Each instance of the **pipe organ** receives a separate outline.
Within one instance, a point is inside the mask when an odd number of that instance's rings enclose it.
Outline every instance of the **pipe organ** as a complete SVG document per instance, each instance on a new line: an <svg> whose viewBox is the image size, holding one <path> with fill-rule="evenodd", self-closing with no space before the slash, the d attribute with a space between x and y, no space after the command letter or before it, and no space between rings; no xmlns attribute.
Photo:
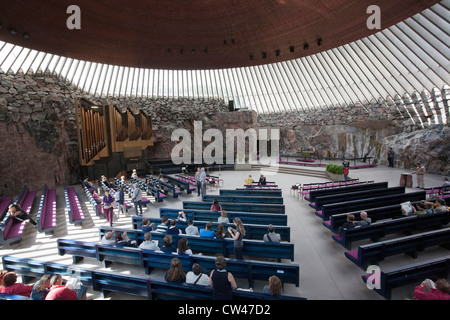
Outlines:
<svg viewBox="0 0 450 320"><path fill-rule="evenodd" d="M151 117L147 115L141 110L137 112L133 112L128 108L123 111L112 105L106 105L98 106L84 99L75 101L77 134L79 149L80 165L87 166L93 165L96 160L110 156L112 152L124 152L125 158L136 157L140 157L143 150L153 145L153 134Z"/></svg>

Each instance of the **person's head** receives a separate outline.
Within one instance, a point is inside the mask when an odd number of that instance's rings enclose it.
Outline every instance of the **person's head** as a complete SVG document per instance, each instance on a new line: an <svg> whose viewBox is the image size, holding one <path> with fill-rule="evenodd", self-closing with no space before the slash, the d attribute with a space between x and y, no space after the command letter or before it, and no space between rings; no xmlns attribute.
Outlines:
<svg viewBox="0 0 450 320"><path fill-rule="evenodd" d="M9 212L11 213L15 213L19 211L20 211L20 206L16 204L14 204L9 207Z"/></svg>
<svg viewBox="0 0 450 320"><path fill-rule="evenodd" d="M194 224L194 222L191 218L189 221L188 219L188 224L189 226L193 226Z"/></svg>
<svg viewBox="0 0 450 320"><path fill-rule="evenodd" d="M105 239L109 240L112 239L112 238L114 234L114 232L112 231L110 231L105 234Z"/></svg>
<svg viewBox="0 0 450 320"><path fill-rule="evenodd" d="M221 217L225 217L223 218L227 217L227 212L224 210L222 210L221 213Z"/></svg>
<svg viewBox="0 0 450 320"><path fill-rule="evenodd" d="M62 276L59 274L54 274L50 279L50 285L53 286L61 285L62 281Z"/></svg>
<svg viewBox="0 0 450 320"><path fill-rule="evenodd" d="M172 237L171 235L167 235L163 238L164 242L164 244L167 248L168 247L172 246Z"/></svg>
<svg viewBox="0 0 450 320"><path fill-rule="evenodd" d="M226 266L226 261L224 257L225 256L217 256L215 260L215 264L218 270L223 270Z"/></svg>
<svg viewBox="0 0 450 320"><path fill-rule="evenodd" d="M205 227L206 230L210 230L212 227L212 222L211 221L207 223Z"/></svg>
<svg viewBox="0 0 450 320"><path fill-rule="evenodd" d="M110 192L110 190L108 189L105 190L105 195L108 196Z"/></svg>
<svg viewBox="0 0 450 320"><path fill-rule="evenodd" d="M4 285L3 284L3 280L4 276L9 272L6 270L1 270L0 273L0 286Z"/></svg>
<svg viewBox="0 0 450 320"><path fill-rule="evenodd" d="M268 227L268 231L271 233L273 233L275 229L273 225L271 223Z"/></svg>
<svg viewBox="0 0 450 320"><path fill-rule="evenodd" d="M442 292L448 294L450 294L450 285L445 279L441 278L442 279L439 279L435 282L436 288L437 289Z"/></svg>
<svg viewBox="0 0 450 320"><path fill-rule="evenodd" d="M436 204L440 206L446 206L446 203L444 199L440 198L436 198Z"/></svg>
<svg viewBox="0 0 450 320"><path fill-rule="evenodd" d="M144 234L144 241L151 241L152 237L151 238L151 234L152 233L148 232Z"/></svg>
<svg viewBox="0 0 450 320"><path fill-rule="evenodd" d="M276 276L271 276L269 279L268 289L269 289L271 295L281 295L282 289L282 283L280 279Z"/></svg>
<svg viewBox="0 0 450 320"><path fill-rule="evenodd" d="M17 276L15 272L7 272L3 277L3 284L5 287L9 287L15 284L17 280Z"/></svg>
<svg viewBox="0 0 450 320"><path fill-rule="evenodd" d="M192 266L192 270L195 275L197 276L202 272L202 268L198 263L194 263Z"/></svg>
<svg viewBox="0 0 450 320"><path fill-rule="evenodd" d="M416 204L419 209L424 210L425 208L425 204L421 202L419 202Z"/></svg>
<svg viewBox="0 0 450 320"><path fill-rule="evenodd" d="M367 219L368 215L366 211L362 211L360 214L360 218L364 220Z"/></svg>
<svg viewBox="0 0 450 320"><path fill-rule="evenodd" d="M116 233L115 237L115 241L116 243L122 241L123 241L124 238L123 237L122 233L118 232L119 233Z"/></svg>
<svg viewBox="0 0 450 320"><path fill-rule="evenodd" d="M239 232L243 235L245 235L245 229L243 224L240 218L235 218L234 217L233 222Z"/></svg>
<svg viewBox="0 0 450 320"><path fill-rule="evenodd" d="M347 217L347 221L350 222L354 222L355 220L355 216L352 214L348 214Z"/></svg>
<svg viewBox="0 0 450 320"><path fill-rule="evenodd" d="M171 260L170 267L170 268L166 277L166 280L171 281L175 281L179 280L179 276L182 275L184 275L184 272L182 268L182 265L179 259L178 258L174 258Z"/></svg>
<svg viewBox="0 0 450 320"><path fill-rule="evenodd" d="M171 227L175 227L177 223L177 220L175 219L171 219L170 224Z"/></svg>
<svg viewBox="0 0 450 320"><path fill-rule="evenodd" d="M151 221L147 218L145 218L142 220L142 224L143 226L147 226L150 222Z"/></svg>
<svg viewBox="0 0 450 320"><path fill-rule="evenodd" d="M169 219L168 216L164 215L161 217L161 220L162 224L166 224L167 223Z"/></svg>
<svg viewBox="0 0 450 320"><path fill-rule="evenodd" d="M50 275L48 274L44 274L35 286L34 289L37 291L42 291L46 289L51 287L50 280Z"/></svg>
<svg viewBox="0 0 450 320"><path fill-rule="evenodd" d="M183 237L178 240L178 252L181 253L185 253L189 248L188 243L188 239Z"/></svg>

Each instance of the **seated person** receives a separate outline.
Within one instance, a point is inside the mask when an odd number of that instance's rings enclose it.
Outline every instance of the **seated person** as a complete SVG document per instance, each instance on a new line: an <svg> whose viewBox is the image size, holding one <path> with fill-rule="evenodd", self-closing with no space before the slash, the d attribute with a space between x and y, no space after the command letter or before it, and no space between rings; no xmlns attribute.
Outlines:
<svg viewBox="0 0 450 320"><path fill-rule="evenodd" d="M194 284L206 286L209 286L209 276L203 272L202 268L199 264L195 263L192 266L192 271L189 271L186 275L186 283L190 284Z"/></svg>
<svg viewBox="0 0 450 320"><path fill-rule="evenodd" d="M114 245L115 242L114 237L113 237L116 231L114 230L107 232L102 238L100 242L101 244L110 245Z"/></svg>
<svg viewBox="0 0 450 320"><path fill-rule="evenodd" d="M170 227L167 229L166 234L177 235L181 234L183 232L177 226L176 228L177 221L176 219L172 219L170 222Z"/></svg>
<svg viewBox="0 0 450 320"><path fill-rule="evenodd" d="M23 296L30 297L34 285L26 285L17 282L17 276L15 272L7 272L3 277L3 287L0 287L0 292L12 295L18 295Z"/></svg>
<svg viewBox="0 0 450 320"><path fill-rule="evenodd" d="M187 222L187 212L185 211L180 211L177 218L178 221Z"/></svg>
<svg viewBox="0 0 450 320"><path fill-rule="evenodd" d="M212 228L212 222L208 222L205 227L205 229L200 229L200 237L213 238L214 238L215 234L213 230L211 230Z"/></svg>
<svg viewBox="0 0 450 320"><path fill-rule="evenodd" d="M251 174L246 178L246 179L244 183L245 186L247 187L251 187L254 181Z"/></svg>
<svg viewBox="0 0 450 320"><path fill-rule="evenodd" d="M27 221L27 220L32 224L36 226L37 225L36 221L33 220L30 215L23 210L19 204L14 204L10 206L9 210L9 214L11 218L12 218L14 222L19 222Z"/></svg>
<svg viewBox="0 0 450 320"><path fill-rule="evenodd" d="M51 286L49 291L44 300L86 300L86 294L88 287L82 284L78 284L79 288L74 288L73 284L75 279L67 281L66 285L62 285L62 277L60 274L56 274L51 277L50 282L52 286Z"/></svg>
<svg viewBox="0 0 450 320"><path fill-rule="evenodd" d="M185 273L182 268L182 264L178 258L173 258L171 261L169 270L167 272L164 278L165 278L166 281L175 282L184 282L186 281L186 277Z"/></svg>
<svg viewBox="0 0 450 320"><path fill-rule="evenodd" d="M262 174L261 174L258 182L258 186L262 186L266 185L266 177Z"/></svg>
<svg viewBox="0 0 450 320"><path fill-rule="evenodd" d="M229 224L229 217L228 219L227 214L225 210L222 210L221 213L220 217L218 219L218 223Z"/></svg>
<svg viewBox="0 0 450 320"><path fill-rule="evenodd" d="M130 237L127 236L127 232L123 232L123 234L119 232L115 234L115 246L120 247L135 247L135 242L128 238Z"/></svg>
<svg viewBox="0 0 450 320"><path fill-rule="evenodd" d="M263 236L263 241L266 242L277 242L277 243L281 242L281 238L280 234L276 233L275 234L275 229L273 225L270 224L268 227L268 233Z"/></svg>
<svg viewBox="0 0 450 320"><path fill-rule="evenodd" d="M412 206L413 210L413 215L421 215L428 214L428 213L425 208L425 204L421 202L419 202L414 206ZM417 210L416 208L417 206Z"/></svg>
<svg viewBox="0 0 450 320"><path fill-rule="evenodd" d="M189 220L188 223L188 225L185 230L186 235L192 235L199 236L199 232L198 227L194 226L194 224L193 220Z"/></svg>
<svg viewBox="0 0 450 320"><path fill-rule="evenodd" d="M149 250L160 250L160 249L155 242L152 241L151 234L150 232L146 232L144 235L144 240L139 246L140 249Z"/></svg>
<svg viewBox="0 0 450 320"><path fill-rule="evenodd" d="M340 227L339 228L339 233L341 234L344 229L351 229L355 227L356 225L355 220L355 216L352 214L348 214L347 217L347 221Z"/></svg>
<svg viewBox="0 0 450 320"><path fill-rule="evenodd" d="M360 214L360 220L355 224L358 226L367 226L371 224L371 218L369 218L367 213L366 211L362 211Z"/></svg>
<svg viewBox="0 0 450 320"><path fill-rule="evenodd" d="M176 252L177 249L173 246L172 241L172 236L170 235L166 235L164 238L164 245L159 249L162 251L166 253L171 253Z"/></svg>
<svg viewBox="0 0 450 320"><path fill-rule="evenodd" d="M213 203L210 208L210 211L219 212L217 211L222 211L222 208L218 201L218 200L215 199L213 202Z"/></svg>
<svg viewBox="0 0 450 320"><path fill-rule="evenodd" d="M82 183L83 186L90 190L91 189L95 189L95 187L90 181L89 183L89 179L88 181L89 177L85 177L85 178Z"/></svg>

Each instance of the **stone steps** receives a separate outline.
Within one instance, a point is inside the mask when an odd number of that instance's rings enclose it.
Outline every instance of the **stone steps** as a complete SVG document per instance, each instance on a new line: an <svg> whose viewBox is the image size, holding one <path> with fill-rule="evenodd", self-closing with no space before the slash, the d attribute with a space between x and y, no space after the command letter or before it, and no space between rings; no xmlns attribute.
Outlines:
<svg viewBox="0 0 450 320"><path fill-rule="evenodd" d="M315 177L320 178L329 179L325 172L325 168L318 169L314 168L302 167L297 167L278 165L280 166L260 165L252 165L252 170L258 170L270 172L276 172L286 174Z"/></svg>

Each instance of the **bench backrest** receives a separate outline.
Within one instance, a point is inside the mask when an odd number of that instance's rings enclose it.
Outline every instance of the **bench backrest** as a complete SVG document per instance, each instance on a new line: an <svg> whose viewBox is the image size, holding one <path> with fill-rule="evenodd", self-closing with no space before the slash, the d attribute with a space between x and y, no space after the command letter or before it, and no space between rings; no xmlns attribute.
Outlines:
<svg viewBox="0 0 450 320"><path fill-rule="evenodd" d="M365 199L342 202L324 205L322 208L322 216L323 220L329 220L330 216L335 214L342 213L346 213L355 211L360 210L366 210L372 208L398 204L407 201L415 202L416 201L425 200L426 195L424 190L423 191L415 192L401 194L384 196L380 197L367 198Z"/></svg>
<svg viewBox="0 0 450 320"><path fill-rule="evenodd" d="M225 203L223 202L244 203L267 204L283 204L283 198L281 197L258 196L248 195L240 196L230 195L204 195L202 201L211 203L215 200L218 200L220 204Z"/></svg>
<svg viewBox="0 0 450 320"><path fill-rule="evenodd" d="M280 204L265 204L243 203L223 203L221 205L223 210L230 211L245 212L268 213L285 214L285 206ZM212 204L213 203L194 201L183 201L183 209L190 209L209 210Z"/></svg>
<svg viewBox="0 0 450 320"><path fill-rule="evenodd" d="M267 213L247 212L227 211L227 215L230 221L237 217L240 218L243 224L254 224L269 225L269 224L281 226L287 226L287 215L280 214L276 213ZM182 209L187 212L188 220L215 221L220 217L220 212L209 211L209 208L205 210L197 209ZM160 218L164 215L168 216L170 220L171 219L177 219L180 209L160 208Z"/></svg>
<svg viewBox="0 0 450 320"><path fill-rule="evenodd" d="M377 189L384 188L382 189L388 188L388 182L381 182L379 183L370 183L350 185L328 188L314 189L310 190L308 198L309 201L314 202L316 197L345 193L367 190Z"/></svg>
<svg viewBox="0 0 450 320"><path fill-rule="evenodd" d="M259 196L278 197L282 197L282 190L267 190L239 189L220 189L219 192L220 195L235 196Z"/></svg>

